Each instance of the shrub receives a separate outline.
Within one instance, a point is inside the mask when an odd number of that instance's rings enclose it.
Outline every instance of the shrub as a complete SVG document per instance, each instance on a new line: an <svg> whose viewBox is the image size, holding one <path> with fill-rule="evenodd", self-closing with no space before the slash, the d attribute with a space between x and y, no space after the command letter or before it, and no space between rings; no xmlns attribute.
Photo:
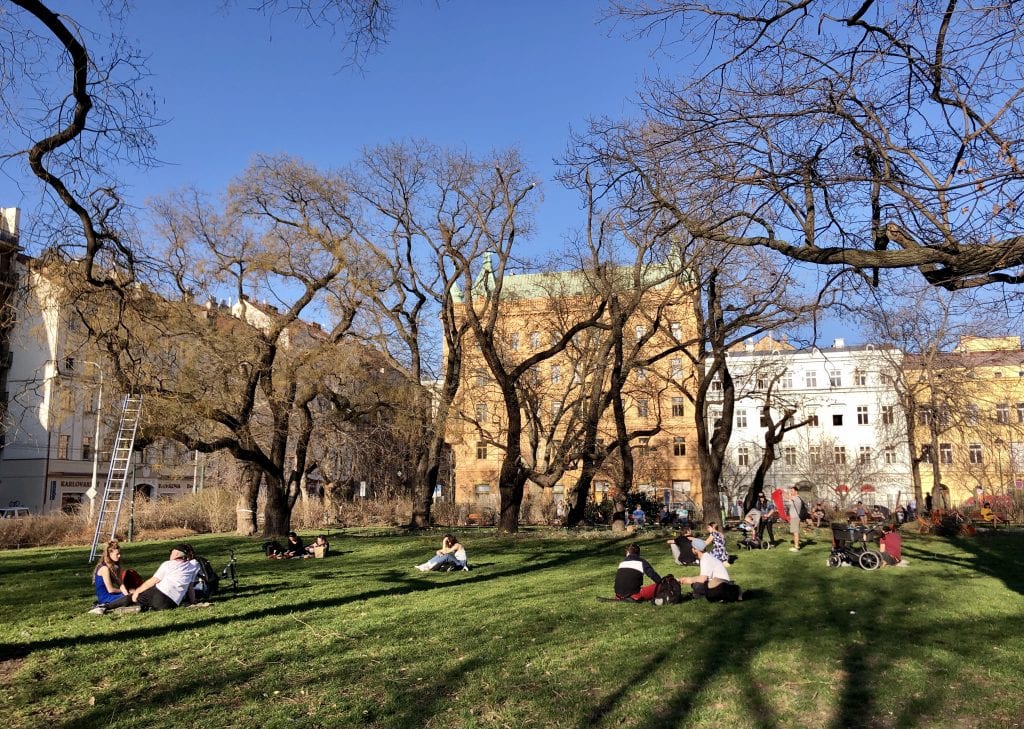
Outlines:
<svg viewBox="0 0 1024 729"><path fill-rule="evenodd" d="M73 513L57 513L45 515L37 515L8 519L0 519L0 549L12 549L25 547L61 544L67 545L87 543L91 540L92 533L87 510Z"/></svg>

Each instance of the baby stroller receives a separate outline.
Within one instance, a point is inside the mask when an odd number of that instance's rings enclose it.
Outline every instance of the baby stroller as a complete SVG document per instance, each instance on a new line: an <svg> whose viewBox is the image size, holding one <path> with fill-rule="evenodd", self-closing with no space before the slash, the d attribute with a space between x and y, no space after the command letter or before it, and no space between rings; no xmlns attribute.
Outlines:
<svg viewBox="0 0 1024 729"><path fill-rule="evenodd" d="M770 548L770 544L766 541L757 538L755 526L745 521L736 526L742 535L737 547L746 550L757 550Z"/></svg>
<svg viewBox="0 0 1024 729"><path fill-rule="evenodd" d="M881 555L876 551L868 547L867 538L869 534L873 534L873 530L862 526L850 524L832 524L833 548L828 558L827 563L829 567L839 567L843 565L855 565L867 570L873 570L878 569L882 562Z"/></svg>

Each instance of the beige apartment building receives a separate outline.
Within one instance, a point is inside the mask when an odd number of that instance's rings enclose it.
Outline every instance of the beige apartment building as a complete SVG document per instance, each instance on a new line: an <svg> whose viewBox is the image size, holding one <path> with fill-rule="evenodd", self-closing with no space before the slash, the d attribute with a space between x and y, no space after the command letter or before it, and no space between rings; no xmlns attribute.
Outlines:
<svg viewBox="0 0 1024 729"><path fill-rule="evenodd" d="M624 359L631 371L623 392L627 429L632 432L652 431L649 435L637 435L629 441L635 461L634 487L659 500L674 502L699 501L699 480L691 406L681 387L693 375L689 359L681 352L671 352L673 345L693 337L692 306L678 282L669 279L638 294L624 290L621 297L639 296L639 303L624 332ZM580 331L562 352L543 360L525 374L518 385L523 405L523 463L544 478L529 480L523 505L556 503L572 490L578 478L582 426L594 398L604 395L609 379L608 331L598 326ZM479 509L499 507L498 477L504 455L506 413L501 394L471 332L464 350L463 379L447 434L454 458L455 501ZM555 273L507 275L503 281L496 340L502 359L509 368L556 344L573 325L590 317L599 300L587 276L579 272ZM595 477L590 497L599 501L621 482L621 464L613 455ZM599 440L609 444L616 438L611 405L601 410L598 422ZM655 354L666 355L648 366L629 366ZM466 299L458 298L457 315L465 317ZM494 290L479 279L473 289ZM480 277L493 276L487 267Z"/></svg>

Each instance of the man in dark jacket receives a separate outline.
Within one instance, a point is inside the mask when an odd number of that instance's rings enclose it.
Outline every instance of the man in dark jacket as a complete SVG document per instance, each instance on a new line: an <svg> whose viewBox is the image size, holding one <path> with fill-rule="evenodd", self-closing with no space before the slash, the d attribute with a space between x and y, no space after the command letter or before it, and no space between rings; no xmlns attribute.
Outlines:
<svg viewBox="0 0 1024 729"><path fill-rule="evenodd" d="M640 547L633 542L627 548L624 560L620 563L615 577L614 588L616 599L623 600L646 601L653 600L660 578L658 574L646 560L640 557ZM648 576L654 583L643 586L644 575Z"/></svg>

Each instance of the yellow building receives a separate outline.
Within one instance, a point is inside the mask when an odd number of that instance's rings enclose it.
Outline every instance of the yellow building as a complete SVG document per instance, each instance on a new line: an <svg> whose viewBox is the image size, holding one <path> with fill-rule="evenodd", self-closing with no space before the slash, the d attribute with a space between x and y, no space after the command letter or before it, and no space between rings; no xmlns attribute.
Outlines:
<svg viewBox="0 0 1024 729"><path fill-rule="evenodd" d="M684 352L669 352L673 345L693 338L692 308L677 280L669 278L641 292L622 290L621 299L640 301L625 330L624 365L630 369L623 395L628 431L651 431L630 440L635 461L634 486L656 498L679 502L699 499L699 479L691 405L680 388L692 378L692 367ZM592 410L593 402L607 391L611 362L609 331L599 325L576 334L563 352L539 361L519 379L523 419L523 462L538 476L528 481L523 505L556 503L571 491L578 477L583 425L598 411L598 441L610 444L615 440L611 406ZM498 479L506 437L506 417L504 401L471 331L464 349L463 379L447 434L454 453L455 501L479 509L499 507ZM581 272L507 275L503 282L495 340L503 362L509 369L556 344L573 325L588 318L598 307L594 284ZM596 474L590 496L598 500L621 483L619 460L612 456ZM643 367L635 364L655 353L669 353L659 361ZM464 319L467 302L459 295L456 315ZM647 281L668 270L661 266L646 273ZM478 279L473 292L490 290ZM474 296L479 311L482 297ZM600 324L608 325L607 311ZM488 267L481 276L493 276Z"/></svg>
<svg viewBox="0 0 1024 729"><path fill-rule="evenodd" d="M923 493L932 494L936 478L949 489L950 504L935 504L940 507L956 506L981 494L983 499L1001 499L1024 493L1024 356L1019 337L963 337L954 351L930 357L919 355L906 357L907 381L916 387L915 396L917 413L915 437L922 458L921 471Z"/></svg>

